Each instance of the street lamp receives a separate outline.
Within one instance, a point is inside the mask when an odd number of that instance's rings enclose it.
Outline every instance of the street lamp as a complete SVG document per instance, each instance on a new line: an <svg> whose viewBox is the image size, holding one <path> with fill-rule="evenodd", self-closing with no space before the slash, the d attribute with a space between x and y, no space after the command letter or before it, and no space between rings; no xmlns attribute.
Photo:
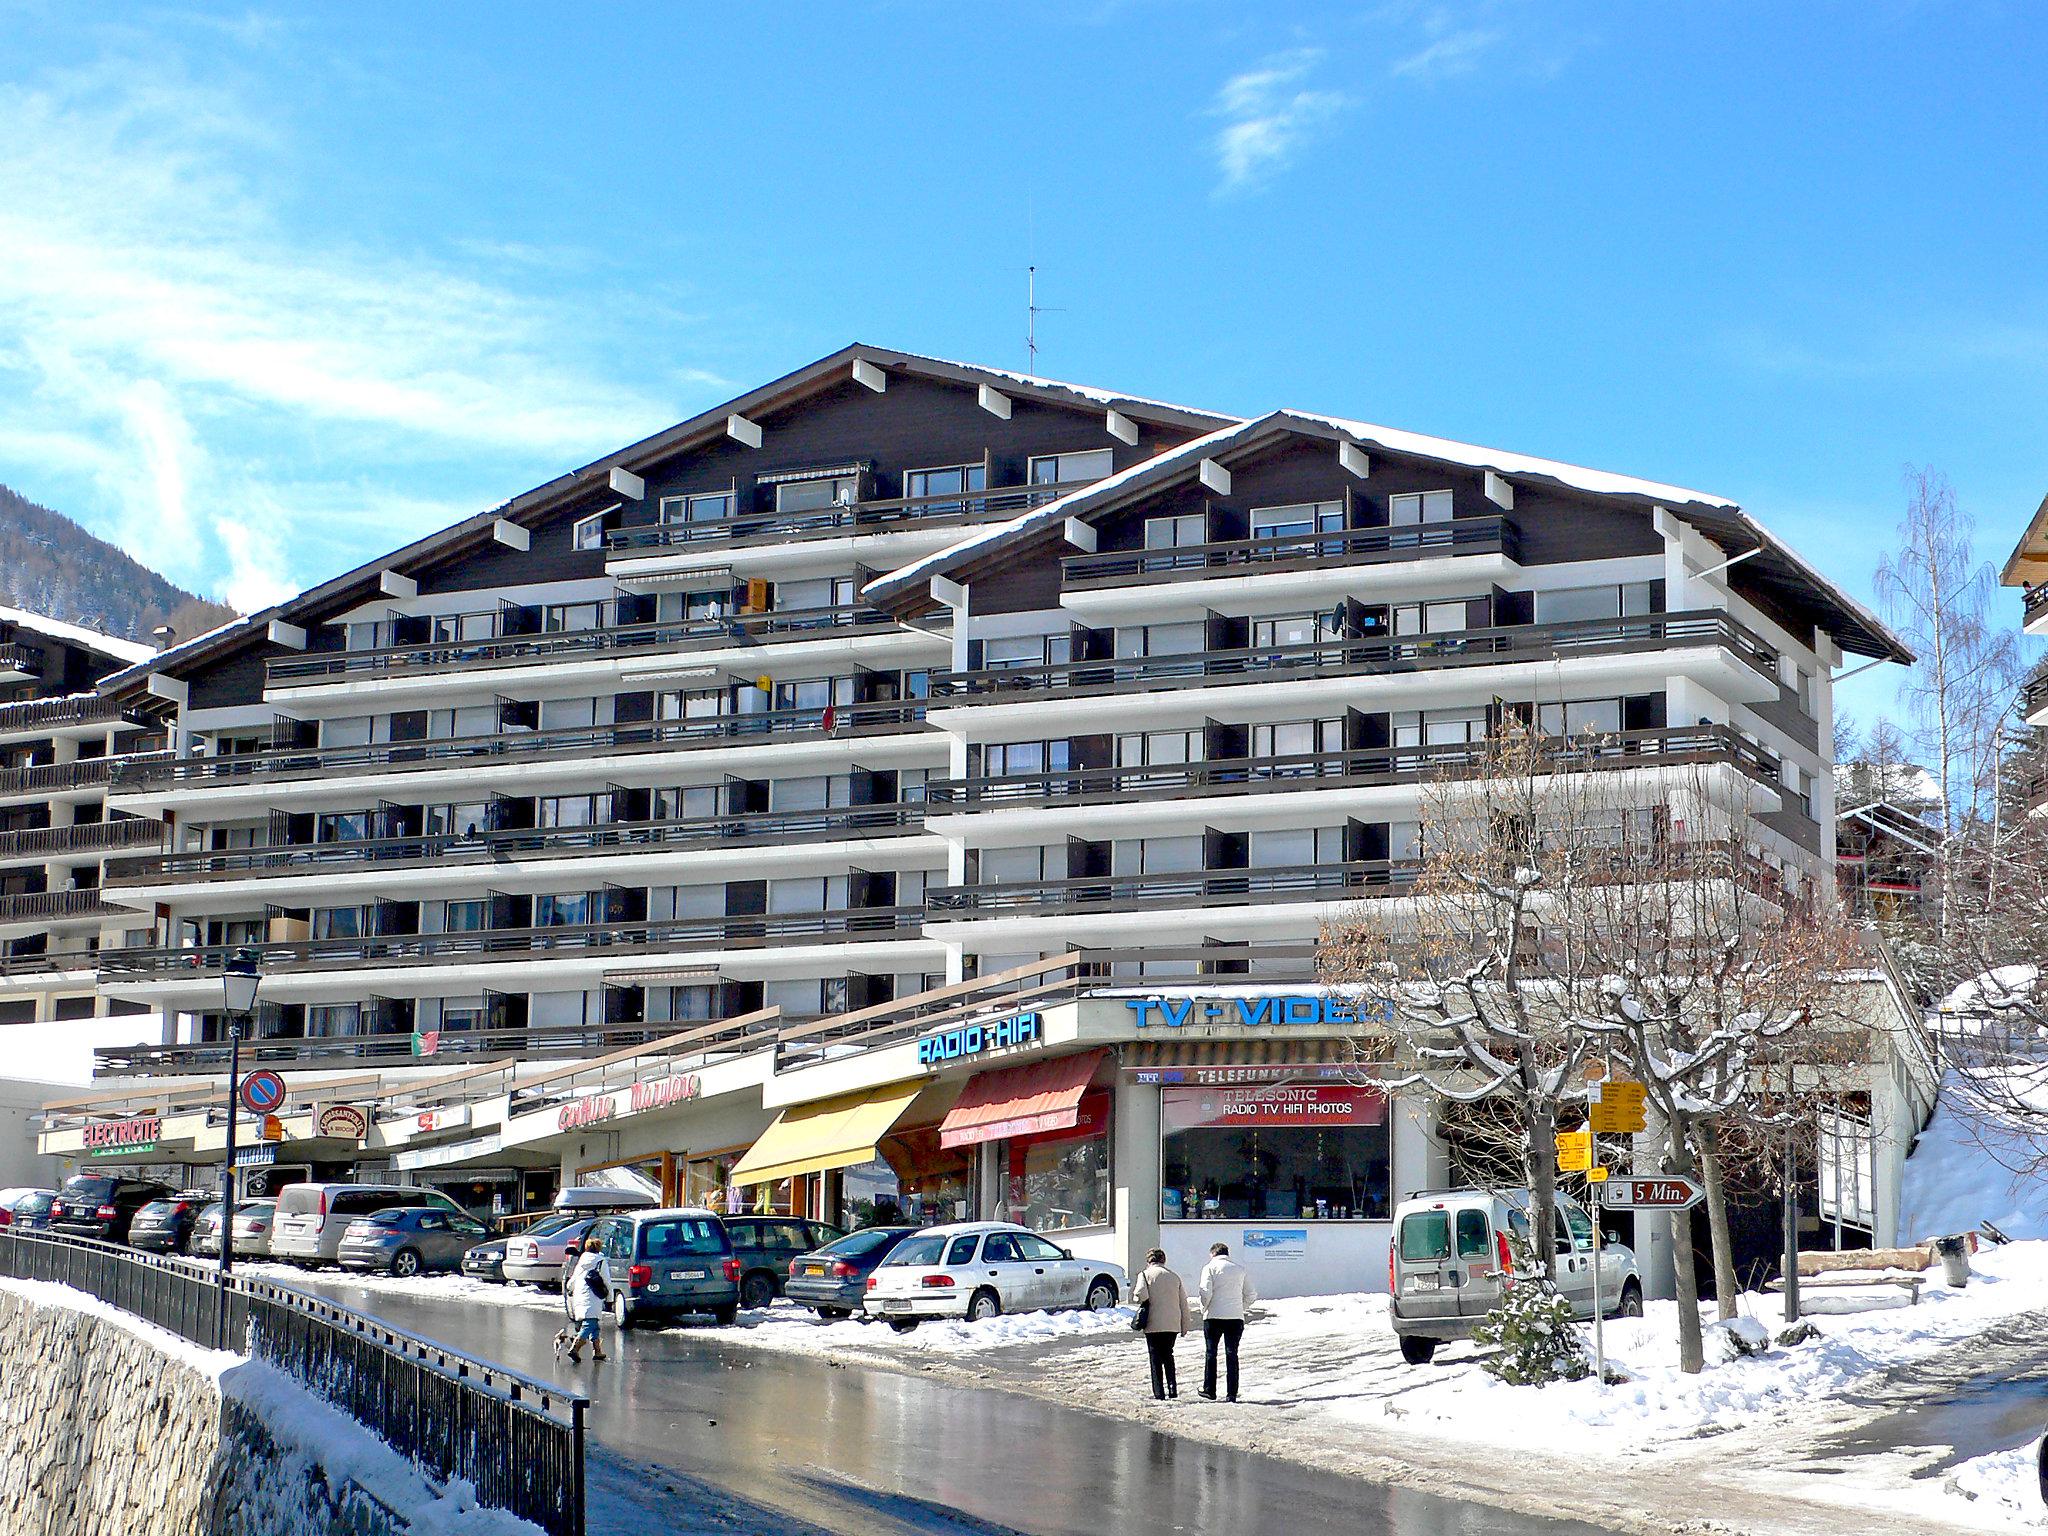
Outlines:
<svg viewBox="0 0 2048 1536"><path fill-rule="evenodd" d="M230 1068L227 1086L227 1118L222 1189L223 1206L220 1236L216 1347L225 1347L228 1278L231 1273L236 1170L239 1081L239 1045L246 1025L254 1011L261 977L256 950L243 946L225 964L222 975L224 1002L230 1046Z"/></svg>

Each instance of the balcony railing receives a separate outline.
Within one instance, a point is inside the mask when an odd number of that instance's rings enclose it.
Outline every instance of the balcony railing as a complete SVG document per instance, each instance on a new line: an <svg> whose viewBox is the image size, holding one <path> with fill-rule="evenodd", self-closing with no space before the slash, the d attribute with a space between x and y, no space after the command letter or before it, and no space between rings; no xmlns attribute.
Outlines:
<svg viewBox="0 0 2048 1536"><path fill-rule="evenodd" d="M114 784L115 793L134 793L165 784L199 785L414 769L488 766L495 762L578 758L716 746L742 746L790 736L857 736L925 729L923 701L890 701L612 725L347 746L298 748L214 757L128 759Z"/></svg>
<svg viewBox="0 0 2048 1536"><path fill-rule="evenodd" d="M28 700L0 706L0 734L71 726L116 725L148 726L154 723L121 701L97 695L71 695L62 697Z"/></svg>
<svg viewBox="0 0 2048 1536"><path fill-rule="evenodd" d="M2026 680L2019 693L2019 713L2024 720L2030 720L2043 711L2048 709L2048 671Z"/></svg>
<svg viewBox="0 0 2048 1536"><path fill-rule="evenodd" d="M1420 866L1414 862L1382 859L1304 866L1203 870L1175 873L1087 877L1029 882L1002 882L936 887L928 895L928 908L935 919L1010 913L1200 905L1205 907L1274 902L1344 900L1411 884Z"/></svg>
<svg viewBox="0 0 2048 1536"><path fill-rule="evenodd" d="M1077 768L1036 773L932 781L925 787L930 814L1027 808L1050 802L1065 805L1424 783L1501 771L1498 745L1478 742L1406 747L1384 747L1140 767ZM1565 773L1728 762L1760 781L1778 782L1780 760L1726 726L1649 729L1543 741L1534 761L1545 772Z"/></svg>
<svg viewBox="0 0 2048 1536"><path fill-rule="evenodd" d="M584 659L608 653L670 652L816 638L841 630L892 624L890 616L859 603L585 629L469 641L448 641L350 651L330 651L273 659L266 664L267 687L287 687L406 674L429 674Z"/></svg>
<svg viewBox="0 0 2048 1536"><path fill-rule="evenodd" d="M162 822L141 818L126 818L82 824L0 833L0 860L74 853L162 846L166 830Z"/></svg>
<svg viewBox="0 0 2048 1536"><path fill-rule="evenodd" d="M750 513L722 519L625 528L612 531L607 538L608 549L615 555L706 543L744 544L894 531L909 526L949 526L1014 515L1079 489L1079 482L1050 486L1012 486L983 491L861 501L834 507L791 513Z"/></svg>
<svg viewBox="0 0 2048 1536"><path fill-rule="evenodd" d="M2048 618L2048 580L2027 588L2023 596L2023 625L2030 628L2039 621Z"/></svg>
<svg viewBox="0 0 2048 1536"><path fill-rule="evenodd" d="M1210 650L1134 658L1109 658L932 674L932 699L944 705L1023 702L1016 695L1036 692L1078 697L1326 676L1390 674L1710 646L1723 648L1759 674L1776 681L1779 656L1767 642L1726 613L1711 610L1613 619L1475 629L1425 636L1339 638L1299 645Z"/></svg>
<svg viewBox="0 0 2048 1536"><path fill-rule="evenodd" d="M11 673L33 676L41 672L44 661L43 653L36 648L19 642L0 642L0 673Z"/></svg>
<svg viewBox="0 0 2048 1536"><path fill-rule="evenodd" d="M111 915L128 910L109 903L97 889L88 888L4 895L0 895L0 924Z"/></svg>
<svg viewBox="0 0 2048 1536"><path fill-rule="evenodd" d="M253 948L265 971L309 971L366 966L413 966L468 962L512 962L568 958L591 952L654 952L707 947L755 948L784 943L866 942L916 936L924 910L919 907L880 907L816 911L730 915L531 928L323 939L241 946L150 947L101 951L101 974L123 978L210 975L245 948Z"/></svg>
<svg viewBox="0 0 2048 1536"><path fill-rule="evenodd" d="M498 862L522 858L745 846L846 837L890 836L918 830L923 819L921 803L852 806L569 827L430 834L332 842L179 853L108 860L102 878L107 885L136 886L179 880L292 874L350 868L366 864Z"/></svg>
<svg viewBox="0 0 2048 1536"><path fill-rule="evenodd" d="M1517 527L1505 517L1487 516L1440 523L1265 535L1241 540L1174 547L1114 551L1066 557L1062 562L1065 587L1074 589L1158 582L1234 573L1246 568L1374 564L1470 554L1501 554L1519 561Z"/></svg>
<svg viewBox="0 0 2048 1536"><path fill-rule="evenodd" d="M117 766L128 764L146 765L170 760L169 753L148 753L116 758L100 757L0 770L0 795L51 793L106 786L114 779Z"/></svg>

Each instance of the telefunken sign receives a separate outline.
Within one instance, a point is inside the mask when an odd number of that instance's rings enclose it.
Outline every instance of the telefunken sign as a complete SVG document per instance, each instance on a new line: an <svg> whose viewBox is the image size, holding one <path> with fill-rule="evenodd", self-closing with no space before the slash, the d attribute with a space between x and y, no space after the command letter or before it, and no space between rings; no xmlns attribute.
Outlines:
<svg viewBox="0 0 2048 1536"><path fill-rule="evenodd" d="M1336 995L1210 996L1167 995L1125 999L1125 1005L1135 1016L1136 1028L1180 1028L1199 1025L1254 1028L1276 1026L1354 1029L1365 1025L1390 1023L1394 1014L1389 999L1358 1000Z"/></svg>
<svg viewBox="0 0 2048 1536"><path fill-rule="evenodd" d="M700 1091L700 1080L695 1074L682 1074L634 1084L627 1089L590 1095L561 1106L557 1114L557 1128L566 1131L695 1099Z"/></svg>
<svg viewBox="0 0 2048 1536"><path fill-rule="evenodd" d="M921 1038L918 1042L918 1061L921 1066L933 1066L994 1051L1040 1042L1042 1020L1037 1012L1026 1012L995 1021L966 1025Z"/></svg>

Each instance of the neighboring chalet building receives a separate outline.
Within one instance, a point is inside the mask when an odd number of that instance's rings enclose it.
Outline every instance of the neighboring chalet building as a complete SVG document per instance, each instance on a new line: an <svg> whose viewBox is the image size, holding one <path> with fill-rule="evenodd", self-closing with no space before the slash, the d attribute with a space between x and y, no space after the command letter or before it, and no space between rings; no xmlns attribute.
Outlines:
<svg viewBox="0 0 2048 1536"><path fill-rule="evenodd" d="M0 607L0 1026L91 1020L104 1012L144 1012L140 1004L103 1000L95 989L98 951L150 943L150 924L103 896L103 865L109 854L161 850L163 830L157 819L107 811L104 801L114 769L125 759L163 749L163 726L147 702L105 697L94 690L101 680L153 656L154 649L18 609ZM0 1047L27 1037L0 1030Z"/></svg>
<svg viewBox="0 0 2048 1536"><path fill-rule="evenodd" d="M2025 634L2048 635L2048 498L2043 499L2008 559L2000 576L2004 585L2022 588L2022 623ZM2048 669L2037 666L2022 685L2016 710L2025 725L2036 730L2048 729ZM2037 815L2048 809L2048 775L2034 782L2028 794L2030 813Z"/></svg>
<svg viewBox="0 0 2048 1536"><path fill-rule="evenodd" d="M608 1166L646 1169L672 1197L822 1214L1013 1215L1127 1260L1157 1240L1185 1264L1219 1235L1258 1255L1273 1294L1378 1285L1398 1194L1454 1175L1427 1107L1349 1082L1355 1019L1313 982L1318 924L1365 898L1400 901L1413 861L1421 791L1510 716L1577 741L1565 761L1629 786L1644 835L1683 836L1683 784L1704 772L1756 816L1762 853L1793 900L1830 887L1836 849L1830 675L1846 654L1904 660L1889 632L1731 503L1688 490L1334 418L1285 411L1250 420L858 345L109 681L112 698L172 708L172 755L124 769L109 805L172 823L170 850L110 865L108 891L150 916L151 941L101 955L104 990L164 1016L162 1037L105 1057L104 1098L59 1115L43 1144L66 1154L141 1118L159 1159L219 1160L220 964L246 945L266 972L250 1057L293 1074L272 1179L354 1171L426 1179L515 1210Z"/></svg>

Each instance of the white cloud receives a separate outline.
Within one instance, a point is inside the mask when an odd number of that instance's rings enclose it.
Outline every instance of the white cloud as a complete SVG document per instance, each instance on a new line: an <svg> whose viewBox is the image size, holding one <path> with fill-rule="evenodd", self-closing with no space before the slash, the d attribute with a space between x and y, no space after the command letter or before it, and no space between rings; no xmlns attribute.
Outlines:
<svg viewBox="0 0 2048 1536"><path fill-rule="evenodd" d="M1324 57L1321 49L1300 48L1270 55L1253 68L1227 79L1217 94L1210 113L1225 120L1212 142L1219 174L1218 195L1250 190L1287 167L1350 103L1343 93L1305 85Z"/></svg>
<svg viewBox="0 0 2048 1536"><path fill-rule="evenodd" d="M287 123L254 105L254 89L193 76L174 51L111 54L90 66L0 85L0 384L9 400L0 431L0 481L33 470L98 504L64 507L177 580L246 605L270 600L376 551L389 505L430 503L411 476L456 474L504 493L676 419L678 404L610 376L632 308L558 279L578 253L537 246L398 253L294 230L286 215L306 194ZM661 363L663 389L701 390L714 376L679 361Z"/></svg>
<svg viewBox="0 0 2048 1536"><path fill-rule="evenodd" d="M1399 59L1390 66L1390 73L1426 81L1433 81L1470 73L1476 69L1482 55L1502 40L1504 34L1497 29L1465 28L1439 36L1418 51Z"/></svg>

